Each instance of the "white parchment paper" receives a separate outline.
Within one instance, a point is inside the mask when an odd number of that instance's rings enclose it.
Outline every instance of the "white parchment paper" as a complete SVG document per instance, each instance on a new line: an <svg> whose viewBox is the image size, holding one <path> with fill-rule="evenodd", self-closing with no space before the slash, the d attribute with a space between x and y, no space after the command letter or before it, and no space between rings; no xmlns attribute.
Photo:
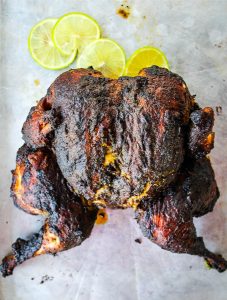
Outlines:
<svg viewBox="0 0 227 300"><path fill-rule="evenodd" d="M227 136L227 0L194 0L190 1L176 0L139 0L125 1L103 0L27 0L0 0L0 142L0 257L5 256L10 250L10 246L18 236L26 238L40 227L43 221L40 217L36 217L25 214L14 207L9 196L11 180L10 170L15 167L15 157L17 149L22 143L20 130L31 106L44 95L48 87L60 72L42 69L31 58L27 49L27 37L32 26L43 18L60 16L70 11L80 11L91 15L99 22L103 30L103 36L113 38L123 46L128 57L135 49L145 45L153 45L162 49L166 54L172 70L182 75L189 87L191 92L202 106L222 106L222 113L216 117L215 129L216 133L216 144L211 156L221 194L220 198L213 212L195 221L199 235L203 235L206 243L210 249L221 253L227 258ZM201 258L185 255L175 254L162 250L143 237L134 219L132 210L126 211L109 211L109 222L104 225L95 226L91 237L79 247L59 254L55 257L47 255L31 259L15 269L14 275L4 279L0 277L0 300L35 300L39 299L54 300L62 299L67 300L123 300L170 299L227 300L227 272L220 274L213 270L207 271ZM115 13L122 3L130 7L130 17L125 20ZM135 243L135 238L142 238L142 244Z"/></svg>

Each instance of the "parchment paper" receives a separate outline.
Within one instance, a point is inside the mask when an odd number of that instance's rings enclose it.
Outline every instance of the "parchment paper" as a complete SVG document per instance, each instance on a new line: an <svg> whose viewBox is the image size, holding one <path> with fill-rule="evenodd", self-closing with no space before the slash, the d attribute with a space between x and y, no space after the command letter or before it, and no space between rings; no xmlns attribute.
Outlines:
<svg viewBox="0 0 227 300"><path fill-rule="evenodd" d="M167 54L172 70L182 75L189 87L191 92L202 106L222 106L222 113L216 117L215 127L216 135L215 147L211 156L221 194L220 198L213 213L195 221L199 235L203 235L209 249L222 253L227 259L227 185L226 181L227 169L227 17L227 0L196 0L192 1L172 0L142 0L126 1L102 0L35 0L0 0L0 43L1 47L0 52L0 167L0 254L1 258L9 252L11 243L18 237L26 238L40 227L43 222L41 218L28 215L15 208L9 196L11 180L10 170L15 167L15 157L17 149L22 143L20 129L31 106L44 95L48 87L60 72L46 70L38 66L31 58L27 50L27 37L32 26L43 18L60 16L70 11L81 11L91 15L99 22L103 30L103 36L113 38L123 46L128 56L136 49L145 45L153 45L162 49ZM227 272L220 274L213 270L206 269L201 258L185 255L175 254L165 251L143 238L134 218L133 210L109 211L109 220L106 225L95 226L91 237L79 247L59 254L55 257L47 255L31 259L15 269L14 275L4 279L0 277L0 300L35 300L39 299L54 300L104 300L171 299L222 300L227 299ZM127 20L122 18L115 13L121 4L129 6L131 14ZM135 243L135 238L142 238L142 244Z"/></svg>

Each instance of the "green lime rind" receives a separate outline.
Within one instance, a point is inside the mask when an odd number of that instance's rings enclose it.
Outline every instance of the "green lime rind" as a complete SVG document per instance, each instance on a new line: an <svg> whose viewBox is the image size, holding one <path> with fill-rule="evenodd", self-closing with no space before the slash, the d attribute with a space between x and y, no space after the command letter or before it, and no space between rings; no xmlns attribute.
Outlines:
<svg viewBox="0 0 227 300"><path fill-rule="evenodd" d="M55 47L52 41L51 34L53 28L58 19L55 18L50 18L43 20L32 27L28 39L28 48L30 53L32 57L36 62L36 63L45 68L49 70L57 70L65 68L69 66L73 62L75 58L77 53L76 51L69 56L62 55Z"/></svg>
<svg viewBox="0 0 227 300"><path fill-rule="evenodd" d="M101 29L97 21L88 15L84 13L78 12L71 12L64 15L58 19L52 31L52 39L54 43L56 48L63 54L65 55L69 55L74 49L81 51L84 47L94 40L99 39L101 35ZM74 16L78 17L81 17L81 21L85 21L84 25L88 25L90 23L91 26L96 29L95 35L91 35L90 37L86 34L83 39L81 36L77 37L76 36L76 29L75 32L73 31L71 26L72 24L67 26L67 21L69 21L69 18ZM69 45L68 50L67 48L67 44L64 45L63 41L60 42L61 38L60 38L62 35ZM83 33L87 33L90 31L88 30ZM65 29L63 28L65 25ZM67 27L71 27L71 28L67 28ZM72 36L74 36L74 40L73 38Z"/></svg>
<svg viewBox="0 0 227 300"><path fill-rule="evenodd" d="M86 68L91 66L95 69L102 72L103 75L110 78L117 78L120 76L122 76L125 68L125 59L126 61L124 49L117 43L114 40L102 38L95 41L89 44L79 56L76 65L79 68Z"/></svg>

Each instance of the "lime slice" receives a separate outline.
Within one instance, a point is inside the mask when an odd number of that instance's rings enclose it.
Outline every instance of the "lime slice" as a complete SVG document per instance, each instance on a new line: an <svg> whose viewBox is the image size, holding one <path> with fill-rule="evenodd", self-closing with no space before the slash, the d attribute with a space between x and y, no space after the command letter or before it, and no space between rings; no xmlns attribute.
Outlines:
<svg viewBox="0 0 227 300"><path fill-rule="evenodd" d="M53 40L55 44L59 51L66 55L71 54L76 49L80 51L87 45L96 39L100 38L100 28L97 22L89 16L85 14L81 13L73 12L75 13L70 13L65 15L58 19L58 20L54 27L52 34Z"/></svg>
<svg viewBox="0 0 227 300"><path fill-rule="evenodd" d="M125 55L124 51L115 41L108 39L100 39L93 42L86 47L79 57L77 63L77 68L87 68L92 66L94 69L100 71L105 76L111 78L117 78L123 74L125 66Z"/></svg>
<svg viewBox="0 0 227 300"><path fill-rule="evenodd" d="M50 19L46 19L40 22L33 27L30 33L28 40L28 47L32 57L38 64L45 68L55 70L64 68L71 64L75 58L76 54L76 50L68 56L62 55L54 45L51 35L53 27L56 23L57 19L52 18Z"/></svg>
<svg viewBox="0 0 227 300"><path fill-rule="evenodd" d="M153 47L147 46L146 46L135 51L128 60L126 66L125 71L125 75L130 76L137 76L139 72L141 69L155 65L169 69L169 67L167 59L164 53L159 49Z"/></svg>

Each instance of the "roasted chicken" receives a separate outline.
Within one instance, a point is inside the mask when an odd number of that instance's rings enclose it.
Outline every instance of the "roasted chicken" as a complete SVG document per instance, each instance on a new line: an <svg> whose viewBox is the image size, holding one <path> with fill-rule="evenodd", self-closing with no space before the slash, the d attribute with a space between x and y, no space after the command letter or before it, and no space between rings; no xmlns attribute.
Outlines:
<svg viewBox="0 0 227 300"><path fill-rule="evenodd" d="M16 206L28 213L47 217L44 226L28 240L18 239L12 246L12 253L3 259L0 269L4 277L11 274L15 266L32 257L47 253L56 253L80 245L90 234L99 210L105 207L116 208L134 207L137 220L144 235L164 249L174 252L198 255L204 258L210 266L221 272L227 269L227 262L221 255L215 254L206 249L202 237L197 237L192 217L198 217L212 211L219 193L211 163L207 155L213 147L214 137L212 130L215 115L210 107L200 108L181 77L165 69L154 66L142 70L136 78L122 77L117 80L106 78L99 72L92 69L80 69L68 71L59 76L49 88L45 97L40 100L36 106L31 109L22 129L24 144L17 153L16 168L13 172L11 195Z"/></svg>

